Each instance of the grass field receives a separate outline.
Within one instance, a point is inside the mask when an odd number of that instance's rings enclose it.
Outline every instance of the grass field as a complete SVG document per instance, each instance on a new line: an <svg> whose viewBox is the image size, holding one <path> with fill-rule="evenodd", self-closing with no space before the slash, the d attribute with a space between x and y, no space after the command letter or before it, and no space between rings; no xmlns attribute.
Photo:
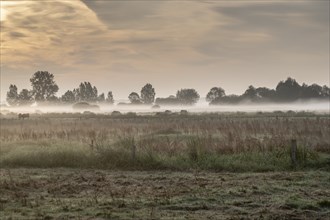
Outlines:
<svg viewBox="0 0 330 220"><path fill-rule="evenodd" d="M0 218L17 219L87 219L91 218L108 219L228 219L261 219L328 219L330 215L330 118L328 114L317 114L302 112L275 112L271 113L243 113L195 114L163 113L155 115L138 115L131 113L122 115L80 114L33 114L29 119L18 120L14 114L1 115L0 139L1 143L0 168ZM290 156L291 139L297 140L296 164L292 164Z"/></svg>
<svg viewBox="0 0 330 220"><path fill-rule="evenodd" d="M90 219L95 218L106 219L244 219L328 219L330 215L330 173L317 171L305 172L240 173L180 172L115 171L64 169L0 169L0 175L1 179L0 186L1 195L0 214L1 219L9 218L16 219Z"/></svg>
<svg viewBox="0 0 330 220"><path fill-rule="evenodd" d="M315 115L308 113L292 113L234 114L218 114L184 115L174 114L138 116L132 113L118 116L86 114L55 114L33 115L27 120L19 120L14 117L1 117L1 151L0 166L5 167L23 167L46 168L61 167L136 170L188 170L195 169L219 171L283 171L292 169L317 168L329 169L330 135L330 122L329 115ZM293 168L290 159L290 146L292 138L298 141L297 166Z"/></svg>

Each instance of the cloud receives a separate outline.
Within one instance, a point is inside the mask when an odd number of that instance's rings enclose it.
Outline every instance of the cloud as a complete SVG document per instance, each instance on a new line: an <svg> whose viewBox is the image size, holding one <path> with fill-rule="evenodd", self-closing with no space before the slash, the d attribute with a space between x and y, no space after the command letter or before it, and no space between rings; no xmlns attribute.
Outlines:
<svg viewBox="0 0 330 220"><path fill-rule="evenodd" d="M93 32L105 30L106 28L98 19L92 11L88 9L85 5L78 1L47 2L47 4L42 4L36 1L21 1L13 5L9 5L7 11L6 19L1 22L1 34L2 44L1 53L3 57L3 65L17 67L18 61L21 66L28 66L36 62L40 63L47 62L52 62L59 65L68 66L72 65L75 61L79 59L79 56L72 56L73 52L78 51L84 46L91 44L93 45L99 39ZM16 55L21 53L21 57Z"/></svg>
<svg viewBox="0 0 330 220"><path fill-rule="evenodd" d="M329 1L304 1L278 2L272 1L270 2L260 2L253 4L234 4L230 6L213 6L212 9L220 15L228 17L233 21L230 25L225 27L225 29L234 33L239 34L243 32L251 34L252 40L254 35L257 42L263 42L263 38L259 36L263 36L272 41L268 43L273 48L281 49L285 53L291 50L302 52L306 51L314 53L321 52L325 52L323 48L329 33Z"/></svg>
<svg viewBox="0 0 330 220"><path fill-rule="evenodd" d="M154 28L154 22L151 22L153 16L157 16L158 9L162 7L163 3L162 1L100 1L82 0L91 10L95 11L99 19L108 25L109 29L113 30L118 29L129 29L140 30Z"/></svg>
<svg viewBox="0 0 330 220"><path fill-rule="evenodd" d="M14 31L9 33L10 37L15 39L16 38L28 37L26 35L20 32L16 32Z"/></svg>
<svg viewBox="0 0 330 220"><path fill-rule="evenodd" d="M122 1L64 0L62 1L15 1L5 6L6 15L1 17L1 77L7 84L19 75L30 74L39 69L47 69L59 75L62 83L69 87L70 81L84 80L97 81L107 89L108 83L104 78L118 80L113 86L126 97L127 92L120 83L124 81L130 86L140 85L149 80L163 87L157 90L166 94L170 88L184 86L207 90L209 85L215 82L227 83L227 88L232 88L232 93L255 82L266 85L287 77L287 73L301 81L315 80L321 81L328 80L329 66L329 1L171 1ZM310 71L316 74L310 76ZM241 79L238 83L236 78Z"/></svg>
<svg viewBox="0 0 330 220"><path fill-rule="evenodd" d="M284 56L301 56L304 52L306 59L310 56L324 56L327 51L323 44L328 36L328 30L329 2L325 1L316 3L312 1L286 2L276 2L272 1L266 2L246 2L238 1L234 2L220 1L191 1L187 2L167 1L156 2L144 1L92 1L84 0L83 2L106 24L110 31L121 30L123 37L115 39L109 42L113 45L130 45L131 50L142 52L149 57L160 58L162 62L176 60L179 65L193 62L211 64L215 62L201 62L197 60L207 60L209 56L218 59L218 63L249 60L251 55L257 58Z"/></svg>

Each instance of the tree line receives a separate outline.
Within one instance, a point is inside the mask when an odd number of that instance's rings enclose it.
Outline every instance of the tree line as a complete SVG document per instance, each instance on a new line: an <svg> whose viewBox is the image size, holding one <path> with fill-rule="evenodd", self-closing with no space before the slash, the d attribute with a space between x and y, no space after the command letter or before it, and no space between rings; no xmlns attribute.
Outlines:
<svg viewBox="0 0 330 220"><path fill-rule="evenodd" d="M289 77L284 81L280 81L277 85L275 89L270 89L266 87L261 87L255 88L254 86L250 85L246 91L241 95L226 95L224 89L217 87L212 88L207 95L207 99L211 105L224 104L236 104L244 101L248 101L256 103L282 102L293 102L299 100L308 100L312 99L321 100L329 100L330 96L330 91L329 87L325 85L321 86L317 84L308 85L304 83L301 85L294 79Z"/></svg>
<svg viewBox="0 0 330 220"><path fill-rule="evenodd" d="M40 103L44 102L57 104L61 103L66 104L71 104L79 102L104 103L113 104L114 102L112 91L108 91L107 96L103 93L99 94L98 89L89 82L81 82L77 88L67 91L60 97L55 96L59 89L54 79L54 75L46 71L39 71L34 73L30 80L32 89L22 89L19 93L16 85L10 85L6 100L10 106L15 106L30 105L35 102ZM285 81L281 81L277 84L276 89L271 89L264 87L255 88L251 84L246 91L241 95L226 95L225 90L220 87L212 87L206 96L206 100L212 105L225 104L237 104L244 101L249 101L258 103L267 102L290 102L298 100L317 99L325 99L329 100L330 96L330 90L328 86L321 86L317 84L308 85L304 83L301 86L296 80L289 77ZM130 93L128 97L131 104L140 104L175 105L193 105L199 101L200 96L195 89L184 89L178 90L175 96L173 95L166 98L159 98L155 99L156 94L155 90L151 84L147 83L141 90L139 94L135 92Z"/></svg>

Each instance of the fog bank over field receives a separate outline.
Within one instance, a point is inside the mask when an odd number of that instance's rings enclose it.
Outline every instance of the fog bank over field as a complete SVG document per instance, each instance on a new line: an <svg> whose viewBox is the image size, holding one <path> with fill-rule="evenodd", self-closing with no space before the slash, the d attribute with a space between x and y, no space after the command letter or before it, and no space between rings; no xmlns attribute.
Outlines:
<svg viewBox="0 0 330 220"><path fill-rule="evenodd" d="M139 113L145 113L162 112L168 110L174 112L178 112L182 110L186 110L193 113L214 112L258 112L287 111L303 111L321 113L330 113L330 101L312 101L288 103L272 103L264 104L248 103L233 105L224 104L215 106L211 105L202 98L196 105L190 106L184 106L180 105L176 106L160 106L160 108L154 108L150 105L133 105L129 104L125 105L119 105L116 103L113 105L108 105L104 104L98 105L100 107L99 110L82 109L73 109L72 105L41 105L33 104L32 106L16 107L11 107L3 105L1 107L1 112L4 113L14 112L15 113L69 113L80 112L82 113L86 111L103 114L106 113L110 113L114 111L119 111L122 113L134 112Z"/></svg>

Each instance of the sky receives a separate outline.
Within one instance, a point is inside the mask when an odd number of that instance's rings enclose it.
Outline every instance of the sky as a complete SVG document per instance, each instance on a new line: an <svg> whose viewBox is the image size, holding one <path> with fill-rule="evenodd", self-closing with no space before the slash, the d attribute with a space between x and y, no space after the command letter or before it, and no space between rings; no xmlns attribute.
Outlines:
<svg viewBox="0 0 330 220"><path fill-rule="evenodd" d="M19 90L24 88L31 89L29 80L36 71L40 70L52 72L60 89L57 95L61 95L66 91L77 87L82 81L89 81L98 88L99 92L113 91L114 99L125 99L132 91L139 92L146 83L150 83L156 88L156 97L165 97L175 94L179 88L195 88L203 98L212 86L220 86L229 94L242 94L249 85L275 88L278 82L285 79L289 76L295 78L299 83L329 85L329 0L284 1L280 0L240 0L157 0L138 1L134 0L17 0L0 0L1 44L1 100L4 100L10 84L16 84Z"/></svg>

